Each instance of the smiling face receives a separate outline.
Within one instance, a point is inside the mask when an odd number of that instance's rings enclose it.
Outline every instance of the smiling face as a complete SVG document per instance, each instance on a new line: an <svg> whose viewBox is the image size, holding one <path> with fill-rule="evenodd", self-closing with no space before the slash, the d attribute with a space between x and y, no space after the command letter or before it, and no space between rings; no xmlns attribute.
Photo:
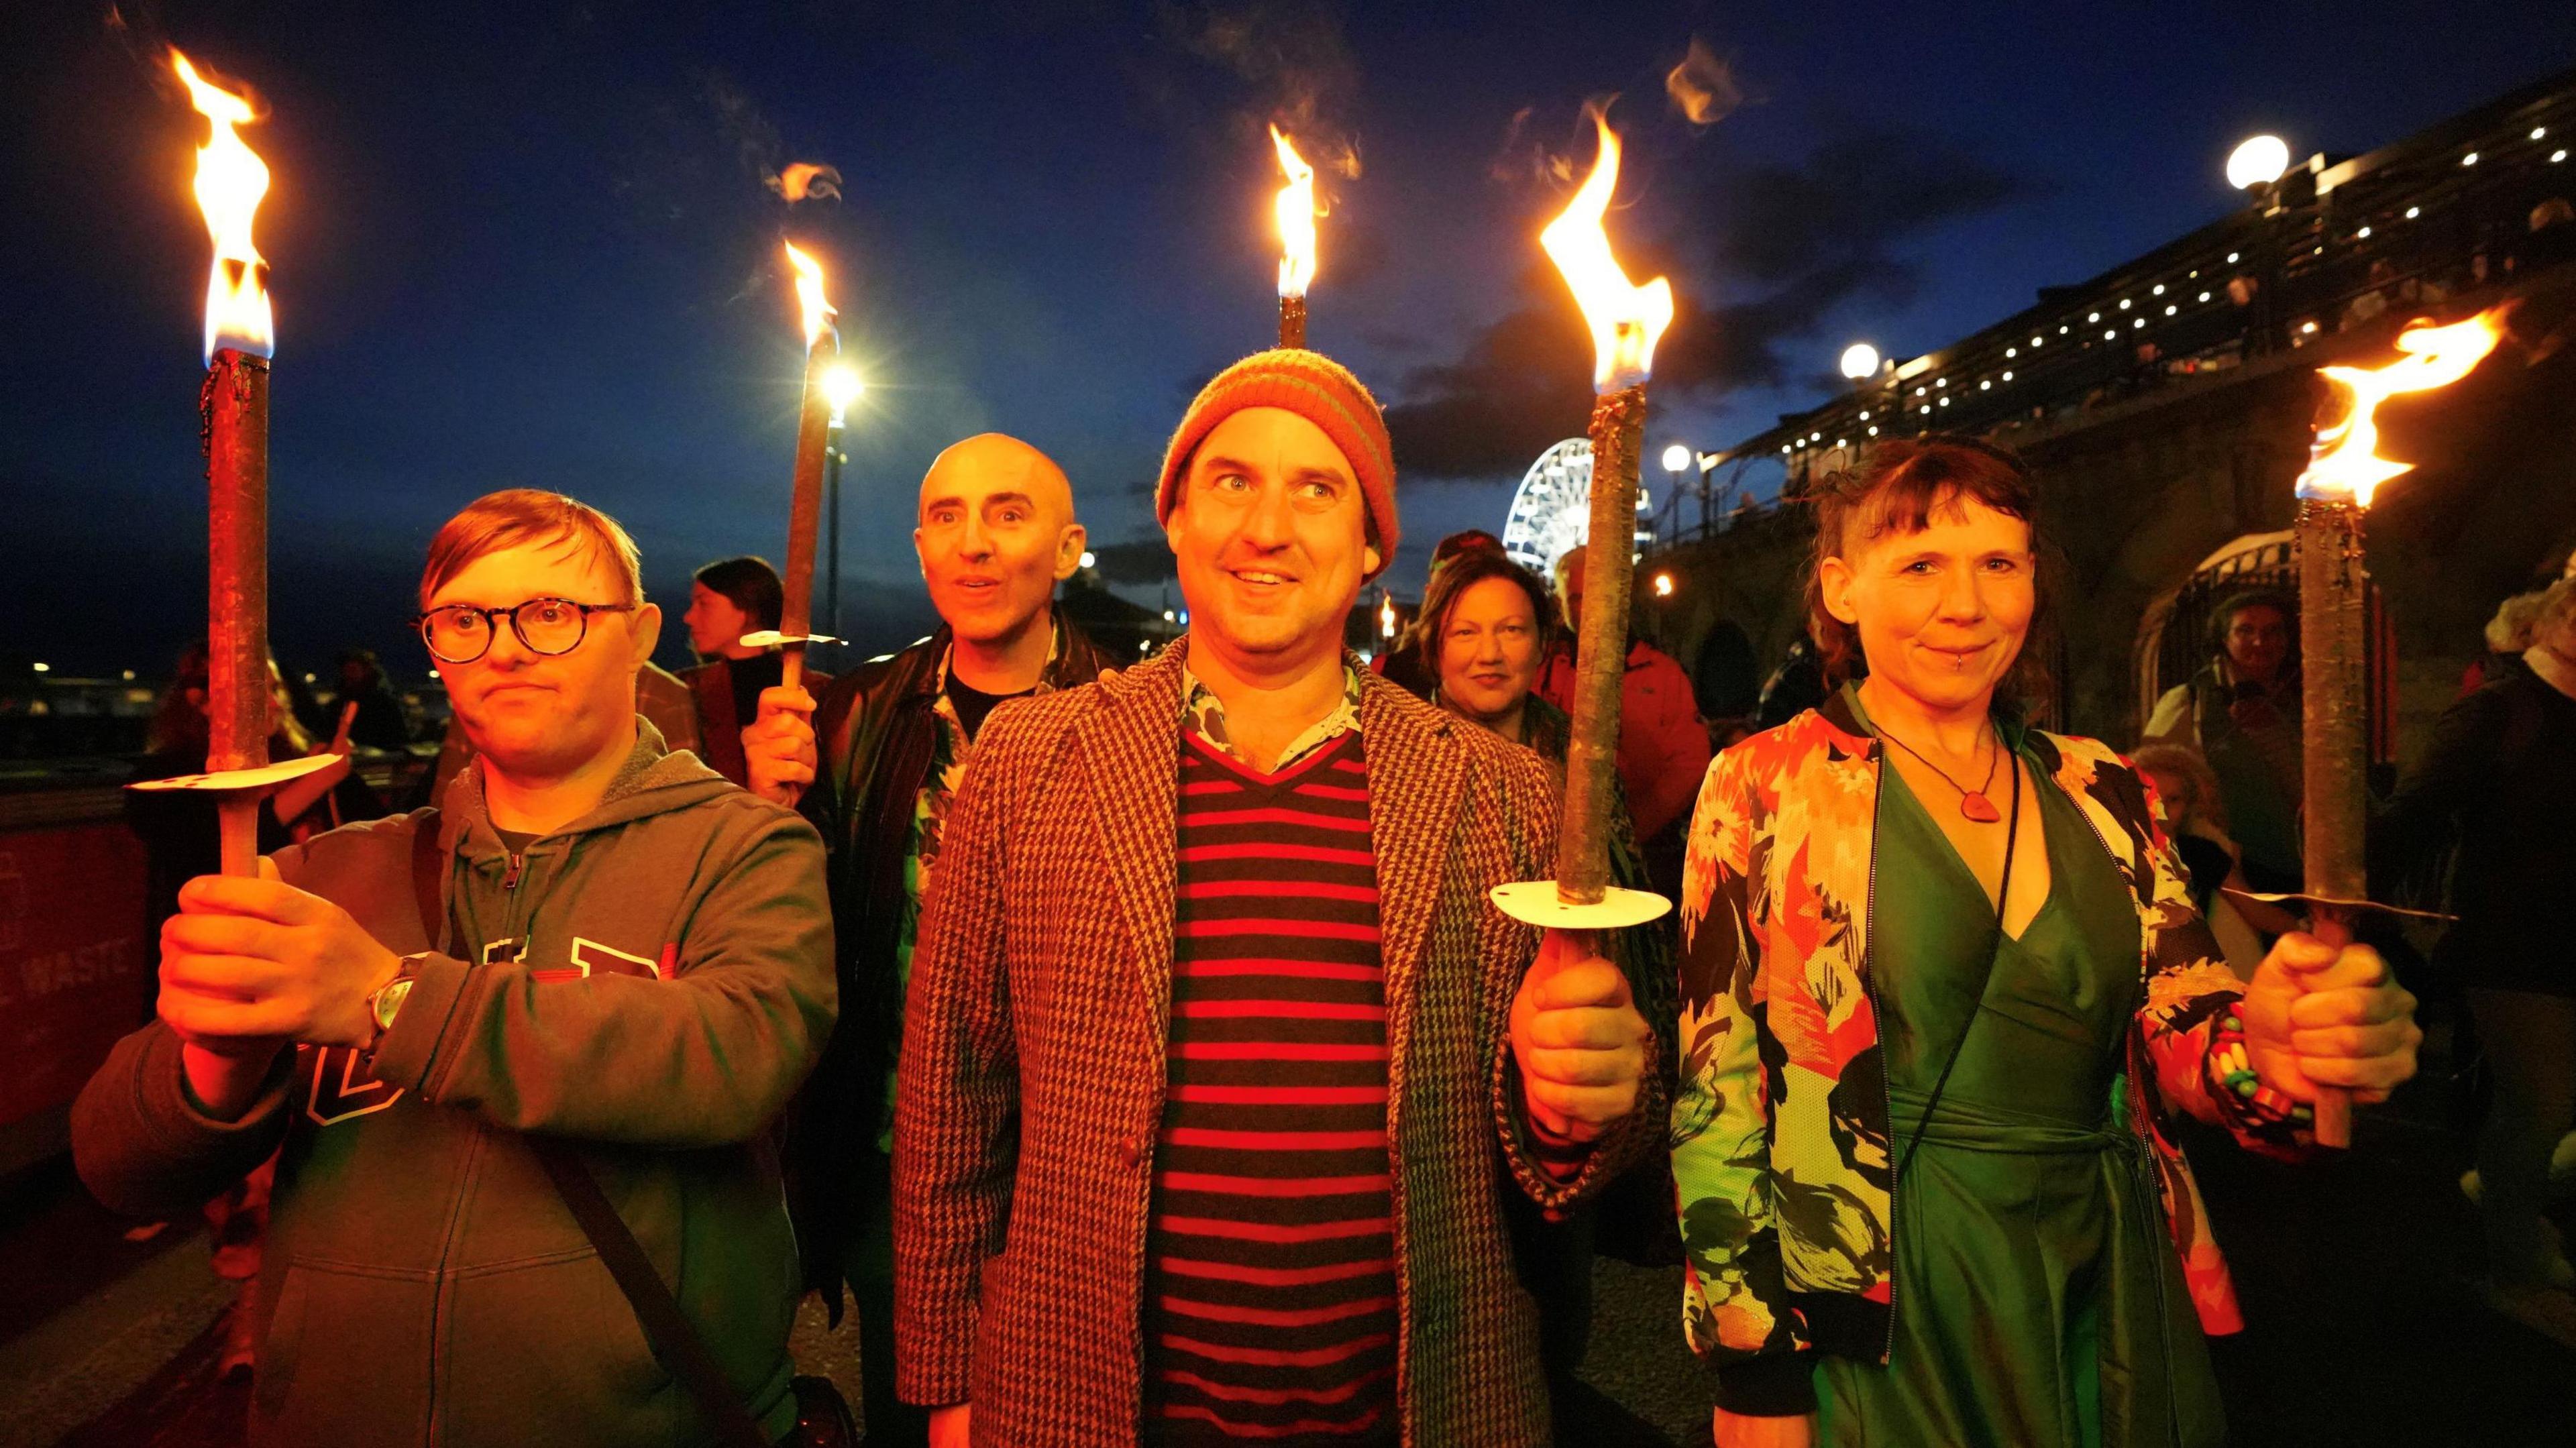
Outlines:
<svg viewBox="0 0 2576 1448"><path fill-rule="evenodd" d="M1931 713L1984 712L1996 687L2019 655L2036 608L2035 563L2028 522L1956 493L1937 498L1920 532L1889 531L1870 537L1857 527L1848 532L1838 553L1822 559L1817 570L1827 612L1856 630L1873 679L1905 692Z"/></svg>
<svg viewBox="0 0 2576 1448"><path fill-rule="evenodd" d="M491 767L515 779L542 781L563 778L602 756L632 746L635 678L659 638L659 609L645 602L634 610L591 613L581 642L568 653L550 656L530 651L504 619L493 631L488 651L472 662L437 664L466 739ZM458 604L505 609L534 598L558 598L586 604L629 603L621 573L602 554L571 536L495 550L463 566L425 601L428 609Z"/></svg>
<svg viewBox="0 0 2576 1448"><path fill-rule="evenodd" d="M1215 650L1240 673L1274 674L1339 653L1345 622L1365 578L1376 573L1380 555L1368 538L1368 509L1350 463L1320 427L1285 408L1251 407L1232 413L1210 431L1191 459L1165 527L1185 599L1192 612L1192 647Z"/></svg>
<svg viewBox="0 0 2576 1448"><path fill-rule="evenodd" d="M1451 609L1438 643L1437 667L1442 695L1479 722L1502 719L1521 704L1533 687L1538 656L1538 617L1528 592L1507 577L1488 577L1462 589Z"/></svg>
<svg viewBox="0 0 2576 1448"><path fill-rule="evenodd" d="M916 548L933 606L957 637L984 645L1018 638L1047 609L1055 585L1077 570L1087 534L1075 520L1069 482L1052 461L1025 443L994 433L956 443L935 460L922 485Z"/></svg>

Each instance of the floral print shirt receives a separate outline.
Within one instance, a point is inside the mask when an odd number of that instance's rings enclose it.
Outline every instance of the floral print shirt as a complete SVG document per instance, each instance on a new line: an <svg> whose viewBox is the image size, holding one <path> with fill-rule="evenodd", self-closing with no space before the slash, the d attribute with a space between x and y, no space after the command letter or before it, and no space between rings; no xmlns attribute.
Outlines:
<svg viewBox="0 0 2576 1448"><path fill-rule="evenodd" d="M1331 712L1294 739L1268 772L1279 773L1345 734L1360 729L1361 684L1358 671L1345 659L1343 696ZM1182 669L1183 727L1230 757L1243 759L1227 732L1224 707L1213 690L1195 676L1184 661Z"/></svg>

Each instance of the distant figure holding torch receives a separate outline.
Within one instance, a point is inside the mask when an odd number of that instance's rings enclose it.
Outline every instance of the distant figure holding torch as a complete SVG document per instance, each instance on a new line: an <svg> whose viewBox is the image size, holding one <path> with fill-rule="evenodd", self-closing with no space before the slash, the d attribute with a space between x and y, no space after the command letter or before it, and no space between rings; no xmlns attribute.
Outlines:
<svg viewBox="0 0 2576 1448"><path fill-rule="evenodd" d="M2202 1335L2238 1329L2234 1295L2173 1132L2188 1115L2270 1155L2307 1155L2318 1085L2375 1100L2414 1072L2413 1002L2374 952L2286 934L2247 983L2230 973L2196 910L2151 788L2133 765L2097 742L2029 728L2019 710L2039 596L2031 482L2009 454L1962 438L1881 443L1857 474L1819 494L1810 624L1836 677L1866 656L1868 679L1718 756L1701 793L1686 868L1675 1168L1687 1262L1685 1321L1693 1346L1717 1368L1719 1448L1872 1443L1975 1445L2217 1444L2225 1432Z"/></svg>

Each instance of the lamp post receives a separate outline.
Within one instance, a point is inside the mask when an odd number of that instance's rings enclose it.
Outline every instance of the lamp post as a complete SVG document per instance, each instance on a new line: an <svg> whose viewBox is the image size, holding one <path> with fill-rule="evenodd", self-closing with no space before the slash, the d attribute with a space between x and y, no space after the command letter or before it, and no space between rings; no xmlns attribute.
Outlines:
<svg viewBox="0 0 2576 1448"><path fill-rule="evenodd" d="M1877 375L1881 367L1881 358L1874 346L1866 342L1855 342L1844 350L1839 360L1839 370L1845 378L1857 384L1864 382Z"/></svg>
<svg viewBox="0 0 2576 1448"><path fill-rule="evenodd" d="M2261 133L2240 143L2231 153L2224 169L2229 185L2248 193L2259 218L2252 280L2254 288L2248 319L2256 344L2255 351L2268 353L2278 345L2272 320L2275 305L2274 288L2280 272L2276 230L2268 218L2278 210L2278 184L2289 167L2290 153L2286 142L2276 136Z"/></svg>
<svg viewBox="0 0 2576 1448"><path fill-rule="evenodd" d="M1669 445L1662 454L1662 463L1672 479L1672 505L1677 510L1682 490L1683 477L1697 459L1694 449L1684 443L1676 442ZM1676 511L1676 529L1678 534L1678 516Z"/></svg>
<svg viewBox="0 0 2576 1448"><path fill-rule="evenodd" d="M855 369L844 363L835 365L824 375L823 386L830 413L825 452L826 462L825 484L827 517L825 609L828 632L836 639L843 637L839 609L841 522L841 471L846 458L844 429L848 407L864 392L865 384Z"/></svg>

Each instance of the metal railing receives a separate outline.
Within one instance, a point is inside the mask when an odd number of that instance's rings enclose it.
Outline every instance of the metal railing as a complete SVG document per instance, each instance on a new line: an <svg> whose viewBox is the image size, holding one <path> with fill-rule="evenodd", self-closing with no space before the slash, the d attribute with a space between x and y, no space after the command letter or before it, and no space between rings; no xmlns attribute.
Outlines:
<svg viewBox="0 0 2576 1448"><path fill-rule="evenodd" d="M2038 305L1937 351L1897 364L1845 395L1726 449L1720 467L1766 456L1785 464L1791 498L1817 473L1845 465L1875 438L1943 431L1989 434L2058 421L2192 376L2224 370L2408 310L2462 304L2576 256L2576 73L2571 71L2363 156L2338 161L2314 157L2238 211L2079 286L2042 289ZM1675 522L1687 533L1686 505L1674 498Z"/></svg>

